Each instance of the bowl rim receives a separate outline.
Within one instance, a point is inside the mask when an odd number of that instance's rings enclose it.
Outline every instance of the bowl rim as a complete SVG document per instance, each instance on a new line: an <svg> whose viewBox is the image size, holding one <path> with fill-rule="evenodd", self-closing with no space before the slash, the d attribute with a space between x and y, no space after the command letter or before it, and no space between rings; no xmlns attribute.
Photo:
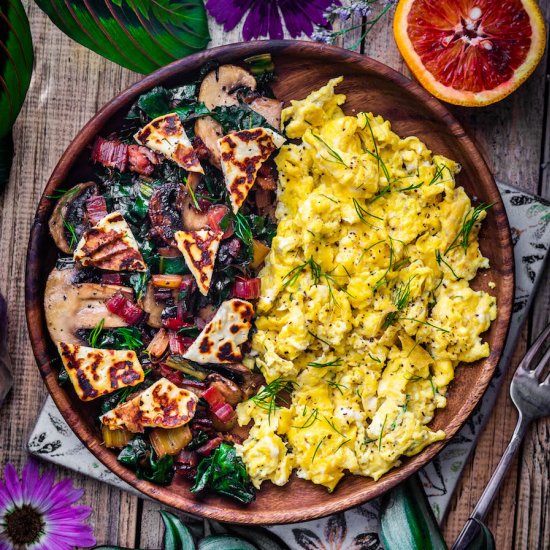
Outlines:
<svg viewBox="0 0 550 550"><path fill-rule="evenodd" d="M52 398L71 429L100 462L123 480L149 497L192 514L221 521L243 524L280 524L307 521L343 511L378 497L420 469L436 456L465 423L485 392L501 357L510 325L515 285L513 248L510 229L500 194L488 166L472 140L447 108L418 84L386 65L364 55L337 47L302 40L261 40L250 42L242 42L211 48L176 61L144 77L115 96L98 111L82 128L68 146L55 167L41 196L30 233L26 262L25 283L25 306L28 331L37 365ZM389 80L398 87L404 88L436 117L444 122L456 139L460 141L466 155L476 157L475 163L484 179L490 183L487 189L499 212L497 223L508 285L513 290L511 299L499 306L498 337L489 357L484 360L483 372L474 391L470 395L467 406L459 411L461 420L446 431L446 439L431 444L405 464L385 474L375 485L368 488L358 488L344 498L317 504L306 511L279 510L237 510L190 499L184 495L177 495L165 488L137 478L133 472L117 462L115 454L100 445L78 413L72 406L68 394L58 385L54 361L48 352L49 335L45 327L43 307L37 274L41 265L40 251L48 239L48 221L54 202L48 197L60 184L85 146L99 133L110 117L143 93L167 80L196 70L207 62L220 57L226 62L262 53L283 54L289 48L327 58L334 62L356 64Z"/></svg>

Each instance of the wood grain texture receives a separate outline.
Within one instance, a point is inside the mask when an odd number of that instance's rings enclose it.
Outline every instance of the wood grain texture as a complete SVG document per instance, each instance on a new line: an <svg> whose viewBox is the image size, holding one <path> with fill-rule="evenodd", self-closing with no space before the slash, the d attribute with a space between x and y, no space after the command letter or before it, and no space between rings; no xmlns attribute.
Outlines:
<svg viewBox="0 0 550 550"><path fill-rule="evenodd" d="M0 254L9 260L0 264L0 289L8 295L10 309L10 346L15 362L17 384L8 404L2 411L11 421L0 426L0 463L10 460L20 466L25 458L25 443L45 393L33 361L25 328L21 276L24 252L34 209L42 189L58 158L78 129L112 96L140 77L103 59L73 42L56 29L34 3L27 0L25 4L30 17L36 53L36 69L28 99L15 130L17 156L9 187L0 197ZM544 93L546 71L543 65L530 80L504 104L469 112L454 111L477 141L497 176L535 191L538 185L545 196L550 196L550 165L542 172L540 182L538 172L542 144L544 107L535 99ZM519 491L507 485L501 493L489 521L499 549L518 548L543 548L549 539L548 522L548 465L548 431L550 422L541 420L525 446L529 454L523 454ZM135 542L142 548L159 548L162 536L158 511L162 505L149 501L138 510L136 498L67 471L62 471L86 489L85 503L94 507L93 521L99 542L133 546L136 533L141 535ZM486 429L446 524L446 538L451 541L470 512L505 444L513 417L513 410L509 408L508 388L505 384L489 425ZM407 74L394 43L389 16L364 41L367 54ZM549 275L547 271L542 286L546 287L535 307L533 334L547 320L550 298ZM211 24L213 45L238 41L240 36L239 28L228 34ZM515 544L510 536L514 528L508 517L516 513L516 533ZM550 162L550 145L547 139L544 160ZM550 1L544 0L542 4L548 21ZM509 154L520 151L511 163ZM548 125L544 131L548 137L550 130Z"/></svg>

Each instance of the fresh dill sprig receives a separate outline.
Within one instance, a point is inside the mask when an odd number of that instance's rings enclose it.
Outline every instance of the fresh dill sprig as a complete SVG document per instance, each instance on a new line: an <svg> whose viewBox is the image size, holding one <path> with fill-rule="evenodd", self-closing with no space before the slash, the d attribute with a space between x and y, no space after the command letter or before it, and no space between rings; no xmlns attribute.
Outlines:
<svg viewBox="0 0 550 550"><path fill-rule="evenodd" d="M322 157L330 162L335 162L341 164L347 168L350 168L344 161L340 154L334 149L327 144L321 137L317 135L312 131L311 132L312 136L316 139L326 147L330 155L334 160L332 161L324 157Z"/></svg>
<svg viewBox="0 0 550 550"><path fill-rule="evenodd" d="M142 347L143 343L139 334L138 330L134 327L123 327L113 330L114 333L121 336L123 340L123 345L128 349L136 351Z"/></svg>
<svg viewBox="0 0 550 550"><path fill-rule="evenodd" d="M363 443L366 445L377 441L379 439L377 438L370 438L366 437Z"/></svg>
<svg viewBox="0 0 550 550"><path fill-rule="evenodd" d="M103 317L95 326L90 333L88 337L88 342L91 348L96 348L97 343L97 340L104 327L105 320Z"/></svg>
<svg viewBox="0 0 550 550"><path fill-rule="evenodd" d="M458 280L459 278L450 264L444 259L439 250L436 250L435 253L437 263L441 266L442 262L451 272L454 277Z"/></svg>
<svg viewBox="0 0 550 550"><path fill-rule="evenodd" d="M68 199L77 194L81 189L78 185L70 189L56 189L52 195L45 196L49 199L59 199L64 198Z"/></svg>
<svg viewBox="0 0 550 550"><path fill-rule="evenodd" d="M374 195L367 201L370 205L371 204L386 194L391 192L391 188L389 184L382 188Z"/></svg>
<svg viewBox="0 0 550 550"><path fill-rule="evenodd" d="M297 382L279 377L265 386L255 395L248 399L251 401L257 406L262 409L268 411L268 420L270 423L271 416L279 406L277 403L277 399L282 400L279 394L284 391L291 392Z"/></svg>
<svg viewBox="0 0 550 550"><path fill-rule="evenodd" d="M404 378L409 381L414 382L422 380L425 380L425 378L421 376L416 374L410 373L410 376L405 375Z"/></svg>
<svg viewBox="0 0 550 550"><path fill-rule="evenodd" d="M328 385L333 388L338 390L342 396L345 393L342 391L342 387L343 388L347 390L348 388L346 385L337 383L333 381L329 380L326 380L327 384Z"/></svg>
<svg viewBox="0 0 550 550"><path fill-rule="evenodd" d="M310 427L315 423L318 418L319 413L317 408L314 408L309 416L308 416L303 425L299 426L292 426L293 428L298 429L306 429ZM304 408L304 414L305 412L305 406ZM305 414L301 415L304 416Z"/></svg>
<svg viewBox="0 0 550 550"><path fill-rule="evenodd" d="M71 236L69 247L71 250L78 242L78 238L76 234L75 228L73 224L64 219L63 218L63 222L65 227L69 232Z"/></svg>
<svg viewBox="0 0 550 550"><path fill-rule="evenodd" d="M387 416L389 415L386 414L383 422L378 440L378 449L380 453L381 449L383 434L384 428L387 420Z"/></svg>
<svg viewBox="0 0 550 550"><path fill-rule="evenodd" d="M381 361L378 357L374 356L371 352L368 352L369 357L374 361L378 363L381 363Z"/></svg>
<svg viewBox="0 0 550 550"><path fill-rule="evenodd" d="M322 368L336 366L341 366L342 364L342 360L338 358L328 362L324 363L314 362L310 362L306 365L315 368Z"/></svg>
<svg viewBox="0 0 550 550"><path fill-rule="evenodd" d="M390 252L389 263L387 268L383 275L376 281L372 291L375 292L382 286L387 283L386 277L393 267L394 261L394 255L393 240L390 236L390 242L389 246L390 248Z"/></svg>
<svg viewBox="0 0 550 550"><path fill-rule="evenodd" d="M385 238L374 243L365 249L362 253L357 263L360 263L366 253L373 248L373 247L385 242Z"/></svg>
<svg viewBox="0 0 550 550"><path fill-rule="evenodd" d="M350 439L346 439L335 449L334 453L338 452L342 446L352 440Z"/></svg>
<svg viewBox="0 0 550 550"><path fill-rule="evenodd" d="M191 198L194 205L197 210L201 210L199 205L194 191L191 186L189 182L189 178L185 178L185 184Z"/></svg>
<svg viewBox="0 0 550 550"><path fill-rule="evenodd" d="M311 462L312 464L318 451L321 445L324 441L326 438L326 436L323 436L323 437L319 442L316 447L311 460Z"/></svg>
<svg viewBox="0 0 550 550"><path fill-rule="evenodd" d="M334 431L339 435L344 438L345 438L344 434L341 433L336 427L333 422L331 422L324 414L322 415L324 419L333 431Z"/></svg>
<svg viewBox="0 0 550 550"><path fill-rule="evenodd" d="M384 221L381 217L375 215L369 212L359 204L359 202L353 197L353 202L357 215L362 222L377 230L380 229L367 220L365 216L369 216L375 218L379 220Z"/></svg>
<svg viewBox="0 0 550 550"><path fill-rule="evenodd" d="M442 176L443 170L447 167L444 165L436 165L436 170L433 176L428 185L430 186L436 184L441 178L442 180Z"/></svg>
<svg viewBox="0 0 550 550"><path fill-rule="evenodd" d="M447 253L456 248L462 247L466 254L469 243L469 237L472 230L478 221L483 212L487 211L494 203L489 204L481 203L481 204L472 209L466 214L461 227L454 239L444 252L443 256L447 255Z"/></svg>
<svg viewBox="0 0 550 550"><path fill-rule="evenodd" d="M409 321L414 322L428 326L429 326L437 330L445 333L449 333L451 331L450 330L443 328L426 321L422 321L417 319L405 317L401 317L400 320L405 320Z"/></svg>
<svg viewBox="0 0 550 550"><path fill-rule="evenodd" d="M437 390L434 385L432 376L429 376L428 380L429 380L434 397L436 396Z"/></svg>
<svg viewBox="0 0 550 550"><path fill-rule="evenodd" d="M388 170L384 162L379 153L378 145L374 135L374 133L368 117L367 113L363 113L365 117L365 125L363 129L368 126L371 136L373 144L375 151L373 152L367 148L363 146L363 151L371 155L377 160L378 168L378 175L380 180L380 169L382 168L383 173L386 178L388 186L391 182L391 178Z"/></svg>
<svg viewBox="0 0 550 550"><path fill-rule="evenodd" d="M330 347L332 347L330 343L318 336L312 332L308 329L308 331L307 331L311 336Z"/></svg>
<svg viewBox="0 0 550 550"><path fill-rule="evenodd" d="M396 310L388 313L384 321L382 328L385 329L395 323L399 318L399 313L406 308L410 301L411 287L411 282L417 276L412 276L407 283L400 283L395 287L393 299Z"/></svg>
<svg viewBox="0 0 550 550"><path fill-rule="evenodd" d="M320 194L320 195L326 198L334 203L338 204L340 202L338 201L333 198L328 196L328 195L321 193Z"/></svg>
<svg viewBox="0 0 550 550"><path fill-rule="evenodd" d="M412 184L408 187L399 189L396 191L400 192L404 192L414 190L420 188L424 183L425 182L421 182L417 184Z"/></svg>
<svg viewBox="0 0 550 550"><path fill-rule="evenodd" d="M298 279L300 275L308 266L310 267L313 279L315 285L319 284L322 274L322 270L320 265L311 256L307 261L297 266L287 273L283 278L283 288L286 288L288 286L294 286Z"/></svg>

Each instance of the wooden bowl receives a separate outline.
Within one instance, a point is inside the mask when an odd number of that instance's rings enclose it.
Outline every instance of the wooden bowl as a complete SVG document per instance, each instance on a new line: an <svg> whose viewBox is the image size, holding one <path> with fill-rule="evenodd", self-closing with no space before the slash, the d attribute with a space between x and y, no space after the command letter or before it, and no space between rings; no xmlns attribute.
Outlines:
<svg viewBox="0 0 550 550"><path fill-rule="evenodd" d="M390 68L367 57L338 48L301 41L263 41L230 45L212 49L178 61L146 77L120 94L100 110L73 140L56 167L41 198L31 232L26 271L26 312L31 341L39 369L56 404L72 429L93 454L107 467L143 493L166 504L188 512L222 521L255 524L276 524L304 521L341 511L379 496L415 472L433 458L456 433L470 415L486 389L501 355L508 329L514 292L513 255L510 232L503 204L493 178L480 154L461 126L445 107L416 84ZM493 205L484 223L480 238L482 251L490 260L491 268L478 276L472 286L488 290L498 298L498 317L484 337L491 345L491 355L486 359L457 369L456 376L449 389L447 409L438 411L432 425L434 429L445 429L446 440L431 445L415 457L404 459L401 466L386 474L377 482L362 477L346 476L331 495L326 489L295 477L284 487L277 487L266 481L252 505L244 506L217 495L197 496L188 491L189 484L177 482L168 487L161 487L136 478L134 473L117 462L115 453L102 446L100 435L84 405L71 390L60 387L57 381L58 355L47 331L43 307L43 295L47 275L54 266L57 250L48 232L48 221L55 202L47 198L58 188L86 181L92 173L88 147L98 134L106 135L115 128L136 97L157 85L173 86L193 77L204 63L215 59L223 63L237 62L249 56L266 52L273 54L278 78L274 86L277 97L285 100L302 98L334 77L342 74L345 78L338 91L347 95L346 111L350 113L366 110L384 116L400 136L417 136L435 152L457 160L463 166L457 181L470 195ZM490 280L496 283L494 291L487 288Z"/></svg>

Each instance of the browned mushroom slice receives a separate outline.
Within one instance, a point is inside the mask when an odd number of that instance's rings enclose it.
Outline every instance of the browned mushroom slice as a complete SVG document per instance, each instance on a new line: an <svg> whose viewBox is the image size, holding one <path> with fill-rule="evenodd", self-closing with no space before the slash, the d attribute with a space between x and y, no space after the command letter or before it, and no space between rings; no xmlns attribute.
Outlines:
<svg viewBox="0 0 550 550"><path fill-rule="evenodd" d="M166 305L156 301L154 293L154 288L151 282L147 284L147 289L144 296L141 301L140 306L148 314L147 323L150 326L156 328L161 328L162 324L161 314Z"/></svg>
<svg viewBox="0 0 550 550"><path fill-rule="evenodd" d="M59 199L49 220L49 229L56 246L62 251L67 254L71 253L78 241L77 240L86 228L85 213L84 207L86 200L93 196L98 194L98 186L93 182L79 183L70 189ZM71 234L71 229L75 231L75 235Z"/></svg>
<svg viewBox="0 0 550 550"><path fill-rule="evenodd" d="M237 91L244 88L251 90L256 90L256 80L247 70L235 65L223 65L206 75L201 84L198 100L204 103L209 110L213 110L215 107L222 106L238 105ZM204 143L210 152L210 163L220 168L220 154L217 148L217 140L224 135L220 124L210 117L198 118L195 124L195 133Z"/></svg>
<svg viewBox="0 0 550 550"><path fill-rule="evenodd" d="M133 297L131 288L114 285L105 285L93 283L73 283L77 271L73 269L66 269L60 270L56 268L49 275L46 285L44 303L47 326L51 337L54 342L76 343L85 343L77 334L78 329L93 329L102 319L104 328L113 328L127 326L121 318L111 313L105 306L105 302L117 292L121 292L128 297Z"/></svg>
<svg viewBox="0 0 550 550"><path fill-rule="evenodd" d="M281 114L283 102L273 98L261 97L257 97L249 104L250 108L264 117L268 123L276 129L279 130L281 125Z"/></svg>
<svg viewBox="0 0 550 550"><path fill-rule="evenodd" d="M196 173L189 173L185 190L179 195L180 201L178 205L181 213L183 229L190 231L196 231L205 228L208 224L208 217L206 212L202 212L196 209L193 199L193 195L195 194L201 175Z"/></svg>
<svg viewBox="0 0 550 550"><path fill-rule="evenodd" d="M181 217L180 206L185 198L187 192L184 186L179 183L166 183L156 189L151 197L149 205L148 213L151 224L150 234L157 240L174 247L177 246L173 235L176 231L182 228L182 221Z"/></svg>

